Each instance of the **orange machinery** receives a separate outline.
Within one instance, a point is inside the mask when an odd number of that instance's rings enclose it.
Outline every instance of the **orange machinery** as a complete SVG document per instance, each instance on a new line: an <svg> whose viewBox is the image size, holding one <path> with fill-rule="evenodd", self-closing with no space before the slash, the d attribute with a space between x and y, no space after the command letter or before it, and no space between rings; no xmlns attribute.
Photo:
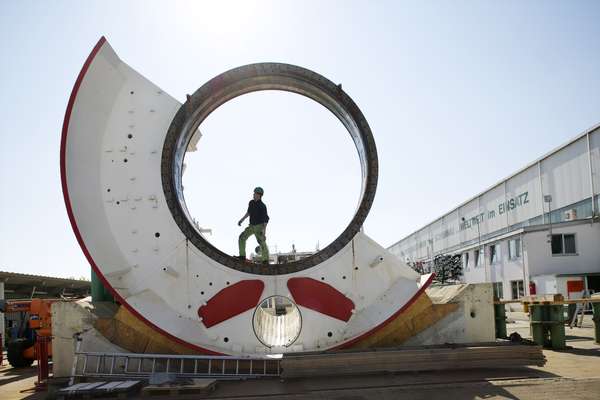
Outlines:
<svg viewBox="0 0 600 400"><path fill-rule="evenodd" d="M23 316L20 327L13 331L13 336L8 340L7 351L7 357L10 364L16 368L30 366L37 357L35 344L40 340L48 342L48 357L52 356L51 331L52 324L51 317L51 303L62 300L54 299L32 299L30 300L9 300L0 302L0 312L9 313L21 312Z"/></svg>

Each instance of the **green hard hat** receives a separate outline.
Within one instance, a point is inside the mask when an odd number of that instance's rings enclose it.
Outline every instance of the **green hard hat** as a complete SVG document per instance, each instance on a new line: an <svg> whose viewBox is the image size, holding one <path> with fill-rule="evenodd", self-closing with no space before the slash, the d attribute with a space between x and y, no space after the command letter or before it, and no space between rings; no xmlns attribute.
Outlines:
<svg viewBox="0 0 600 400"><path fill-rule="evenodd" d="M257 187L254 189L254 193L259 193L257 194L263 195L264 193L264 191L262 187Z"/></svg>

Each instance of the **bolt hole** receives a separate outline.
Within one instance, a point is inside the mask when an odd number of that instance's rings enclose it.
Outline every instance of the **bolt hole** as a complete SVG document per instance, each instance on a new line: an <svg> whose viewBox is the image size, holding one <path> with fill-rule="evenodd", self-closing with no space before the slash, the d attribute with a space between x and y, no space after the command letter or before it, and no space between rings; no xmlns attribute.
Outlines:
<svg viewBox="0 0 600 400"><path fill-rule="evenodd" d="M116 204L119 205L120 203L120 201L117 201Z"/></svg>
<svg viewBox="0 0 600 400"><path fill-rule="evenodd" d="M209 286L212 286L213 283L211 282L209 282Z"/></svg>
<svg viewBox="0 0 600 400"><path fill-rule="evenodd" d="M107 192L110 192L112 190L109 188L108 187Z"/></svg>
<svg viewBox="0 0 600 400"><path fill-rule="evenodd" d="M163 271L166 271L168 269L165 267L163 267Z"/></svg>
<svg viewBox="0 0 600 400"><path fill-rule="evenodd" d="M204 291L201 291L201 295L204 295Z"/></svg>
<svg viewBox="0 0 600 400"><path fill-rule="evenodd" d="M125 158L124 161L126 164L128 161L128 159Z"/></svg>
<svg viewBox="0 0 600 400"><path fill-rule="evenodd" d="M134 91L130 91L130 94L133 95L134 93Z"/></svg>
<svg viewBox="0 0 600 400"><path fill-rule="evenodd" d="M229 341L228 337L225 337L224 339L224 343L225 341L226 343Z"/></svg>
<svg viewBox="0 0 600 400"><path fill-rule="evenodd" d="M189 305L187 307L188 309L192 309L190 308L193 306Z"/></svg>
<svg viewBox="0 0 600 400"><path fill-rule="evenodd" d="M333 333L332 335L332 332L328 332L327 335L328 337L332 337Z"/></svg>
<svg viewBox="0 0 600 400"><path fill-rule="evenodd" d="M134 138L133 137L133 135L132 134L128 134L127 138L128 137L130 139Z"/></svg>
<svg viewBox="0 0 600 400"><path fill-rule="evenodd" d="M227 280L226 285L229 285L231 283L228 281Z"/></svg>
<svg viewBox="0 0 600 400"><path fill-rule="evenodd" d="M354 270L358 270L360 268L356 267L355 266Z"/></svg>
<svg viewBox="0 0 600 400"><path fill-rule="evenodd" d="M199 274L196 274L196 278L199 278Z"/></svg>
<svg viewBox="0 0 600 400"><path fill-rule="evenodd" d="M346 276L343 276L342 279L346 279Z"/></svg>
<svg viewBox="0 0 600 400"><path fill-rule="evenodd" d="M159 238L160 237L160 233L158 232L156 232L155 235L156 238Z"/></svg>
<svg viewBox="0 0 600 400"><path fill-rule="evenodd" d="M322 278L320 279L324 281L326 279L324 277L320 277Z"/></svg>
<svg viewBox="0 0 600 400"><path fill-rule="evenodd" d="M476 314L474 311L471 311L470 314L471 318L475 318Z"/></svg>

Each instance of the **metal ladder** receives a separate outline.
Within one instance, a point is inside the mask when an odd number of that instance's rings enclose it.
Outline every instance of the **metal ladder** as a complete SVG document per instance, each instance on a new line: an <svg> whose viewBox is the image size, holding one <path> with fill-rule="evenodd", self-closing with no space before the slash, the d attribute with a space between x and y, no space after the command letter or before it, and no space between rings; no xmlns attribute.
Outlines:
<svg viewBox="0 0 600 400"><path fill-rule="evenodd" d="M165 373L172 374L179 378L203 378L210 377L216 379L241 379L265 377L280 377L280 358L262 357L209 356L195 355L149 354L127 353L85 352L78 349L81 342L77 342L77 348L75 352L70 384L82 378L95 377L120 379L127 378L148 378L155 373Z"/></svg>

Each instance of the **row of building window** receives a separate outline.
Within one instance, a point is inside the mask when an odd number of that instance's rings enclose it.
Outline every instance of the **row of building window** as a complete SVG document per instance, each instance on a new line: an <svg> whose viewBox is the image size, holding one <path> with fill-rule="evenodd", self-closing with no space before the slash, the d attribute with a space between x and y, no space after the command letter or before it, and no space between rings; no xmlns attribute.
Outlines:
<svg viewBox="0 0 600 400"><path fill-rule="evenodd" d="M575 234L553 234L551 238L551 249L552 255L577 255L576 248ZM516 260L521 258L522 252L522 247L521 238L508 239L508 260ZM493 265L501 261L501 257L502 241L488 246L489 265ZM483 267L484 247L474 250L474 267ZM465 252L462 257L464 270L468 270L470 266L470 252Z"/></svg>
<svg viewBox="0 0 600 400"><path fill-rule="evenodd" d="M521 238L516 238L508 241L508 260L515 260L521 258L522 249L521 246ZM501 243L496 243L488 246L489 251L488 252L490 264L497 264L501 259ZM483 266L484 247L474 250L474 266L477 267ZM463 255L463 266L465 270L470 268L469 259L470 253L466 251Z"/></svg>

